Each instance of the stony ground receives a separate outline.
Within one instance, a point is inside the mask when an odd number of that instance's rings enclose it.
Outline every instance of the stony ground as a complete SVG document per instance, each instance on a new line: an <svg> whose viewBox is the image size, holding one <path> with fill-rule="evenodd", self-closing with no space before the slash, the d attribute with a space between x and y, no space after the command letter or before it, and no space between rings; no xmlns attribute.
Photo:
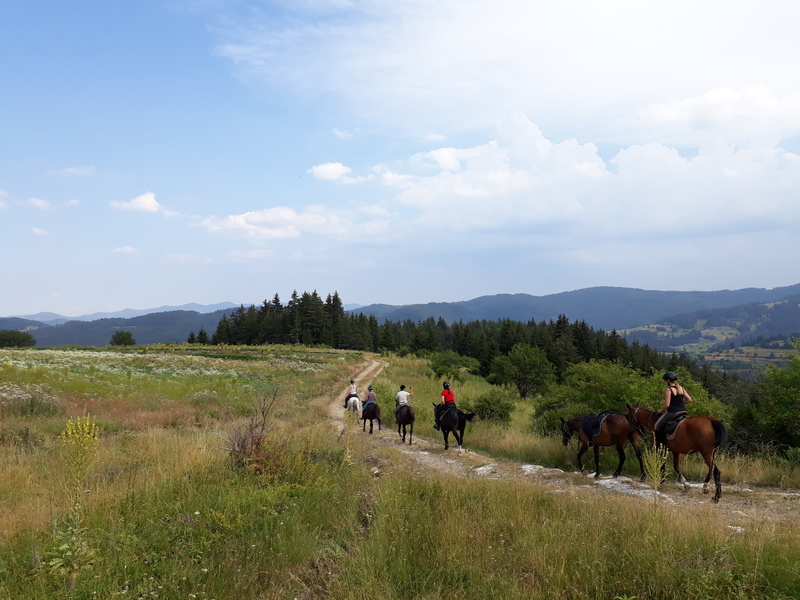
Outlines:
<svg viewBox="0 0 800 600"><path fill-rule="evenodd" d="M457 476L497 479L513 479L535 482L551 487L555 493L583 494L592 493L629 495L635 501L652 501L654 492L648 484L627 477L595 479L592 473L584 474L511 461L499 460L468 450L469 428L480 425L468 424L466 436L467 449L462 453L455 447L451 435L451 448L445 452L442 438L428 438L428 423L417 422L417 430L426 429L426 438L414 437L412 444L402 444L394 420L394 415L384 415L383 429L378 432L376 423L373 435L368 438L377 447L391 447L400 450L416 471L431 469ZM715 509L727 515L730 529L744 532L749 525L765 521L796 521L800 516L800 491L768 488L745 488L725 484L723 471L723 496ZM687 492L673 481L662 486L658 494L659 502L678 505L682 503L711 503L711 494L702 494L702 483L690 483L691 489ZM342 394L329 403L328 413L335 427L345 434L370 436L361 430L361 422L347 421L343 405L345 390ZM379 360L373 360L365 364L356 379L360 389L364 388L384 369L385 363ZM374 471L377 477L392 467L386 459L375 460Z"/></svg>

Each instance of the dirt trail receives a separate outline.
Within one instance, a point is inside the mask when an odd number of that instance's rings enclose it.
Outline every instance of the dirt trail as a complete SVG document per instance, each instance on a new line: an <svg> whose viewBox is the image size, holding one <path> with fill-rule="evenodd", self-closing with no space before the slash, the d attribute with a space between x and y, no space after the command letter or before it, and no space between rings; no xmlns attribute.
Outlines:
<svg viewBox="0 0 800 600"><path fill-rule="evenodd" d="M575 494L600 493L627 495L652 502L654 490L645 483L622 476L615 479L607 475L595 480L592 472L587 475L531 464L496 459L467 449L461 454L451 438L451 448L445 452L442 438L426 439L416 437L417 431L428 429L429 424L418 420L412 444L401 444L393 414L384 415L382 431L377 430L377 422L370 440L376 447L393 447L403 452L414 464L414 470L432 469L458 476L506 480L535 481L552 488L554 492ZM727 515L732 531L745 531L748 525L765 521L796 521L800 515L800 491L762 488L755 489L726 485L724 478L724 464L720 464L723 474L723 497L714 509ZM712 504L713 482L710 486L712 493L702 494L702 483L690 482L691 490L687 493L672 478L658 492L660 504L703 503ZM345 389L328 405L327 409L334 426L344 434L346 430L343 404L347 393ZM380 374L387 362L373 358L355 378L360 390L364 388ZM365 435L358 420L358 426L349 427L350 435ZM481 425L468 424L465 438L468 449L470 428ZM570 446L566 452L576 452L575 446ZM376 475L380 474L382 468L376 467Z"/></svg>

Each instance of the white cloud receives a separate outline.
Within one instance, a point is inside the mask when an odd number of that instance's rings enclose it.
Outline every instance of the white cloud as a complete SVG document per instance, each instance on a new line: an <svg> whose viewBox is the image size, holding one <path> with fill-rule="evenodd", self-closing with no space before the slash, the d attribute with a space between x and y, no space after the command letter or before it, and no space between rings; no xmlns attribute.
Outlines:
<svg viewBox="0 0 800 600"><path fill-rule="evenodd" d="M364 176L354 177L349 176L353 169L340 163L329 162L311 167L308 171L316 179L336 181L349 184L360 183L373 180L375 178L372 174Z"/></svg>
<svg viewBox="0 0 800 600"><path fill-rule="evenodd" d="M757 3L679 0L665 4L626 1L611 3L582 0L567 3L515 0L441 0L434 2L403 0L378 5L372 0L354 0L342 6L314 3L285 4L281 12L248 13L246 20L227 13L219 15L219 54L230 59L244 80L254 85L277 86L332 103L339 99L347 111L386 130L421 137L431 130L446 134L488 126L497 116L524 109L548 130L556 127L570 136L587 127L609 139L635 141L637 123L627 117L641 107L670 103L675 98L696 98L717 89L745 90L759 87L776 98L786 98L787 105L764 109L790 110L800 82L787 74L795 71L798 57L795 33L800 25L800 8L791 0L767 0Z"/></svg>
<svg viewBox="0 0 800 600"><path fill-rule="evenodd" d="M80 206L80 201L76 199L71 199L67 201L63 204L67 207L73 207Z"/></svg>
<svg viewBox="0 0 800 600"><path fill-rule="evenodd" d="M27 204L38 209L43 210L50 210L53 208L51 203L49 201L37 198L30 198L27 202Z"/></svg>
<svg viewBox="0 0 800 600"><path fill-rule="evenodd" d="M305 207L301 212L289 207L280 206L221 218L209 217L199 224L214 233L225 233L233 235L242 235L255 241L296 238L304 234L312 234L326 236L346 235L353 225L333 211L323 206L314 205Z"/></svg>
<svg viewBox="0 0 800 600"><path fill-rule="evenodd" d="M312 167L309 171L315 179L334 180L341 179L351 173L352 169L340 163L325 163Z"/></svg>
<svg viewBox="0 0 800 600"><path fill-rule="evenodd" d="M440 229L470 236L470 244L481 244L484 239L503 245L532 242L530 236L561 236L581 246L582 242L657 237L668 229L675 239L701 235L710 239L737 231L764 231L797 223L796 190L800 188L800 156L778 148L745 148L723 145L704 149L691 159L683 156L674 148L658 143L632 145L618 152L606 165L593 144L581 144L574 140L552 142L523 114L517 113L497 124L494 140L475 146L462 148L446 147L412 156L399 171L382 170L380 186L397 191L393 199L376 204L371 198L375 192L367 190L364 204L350 214L381 221L381 229L392 239L399 229L418 244L427 244Z"/></svg>
<svg viewBox="0 0 800 600"><path fill-rule="evenodd" d="M5 191L1 190L0 191L0 209L4 209L8 207L8 204L4 201L4 197L7 197L8 195Z"/></svg>
<svg viewBox="0 0 800 600"><path fill-rule="evenodd" d="M70 176L85 177L89 176L94 175L96 169L92 166L83 166L81 167L67 167L60 171L59 174L64 175Z"/></svg>
<svg viewBox="0 0 800 600"><path fill-rule="evenodd" d="M126 246L122 246L120 247L114 248L113 252L121 254L133 254L137 252L137 251L134 247L127 245Z"/></svg>
<svg viewBox="0 0 800 600"><path fill-rule="evenodd" d="M335 136L341 139L345 139L350 140L356 138L355 133L349 131L341 130L335 127L332 131Z"/></svg>
<svg viewBox="0 0 800 600"><path fill-rule="evenodd" d="M48 231L44 229L38 228L33 228L32 231L33 234L39 236L46 236L50 235Z"/></svg>
<svg viewBox="0 0 800 600"><path fill-rule="evenodd" d="M738 89L717 88L700 95L651 104L638 111L640 126L654 138L686 145L702 145L710 140L721 140L732 143L768 146L776 145L783 136L793 136L800 133L800 94L778 97L770 89L761 86Z"/></svg>
<svg viewBox="0 0 800 600"><path fill-rule="evenodd" d="M164 207L157 201L154 193L147 192L127 202L117 201L111 201L109 204L114 208L121 210L140 212L156 213L160 213L168 217L179 216L179 213L169 210Z"/></svg>

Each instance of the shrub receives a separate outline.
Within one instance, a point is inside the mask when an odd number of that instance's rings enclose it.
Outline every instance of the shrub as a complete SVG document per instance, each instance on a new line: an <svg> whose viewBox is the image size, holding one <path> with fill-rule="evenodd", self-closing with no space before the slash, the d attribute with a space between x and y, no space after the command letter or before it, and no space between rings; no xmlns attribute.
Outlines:
<svg viewBox="0 0 800 600"><path fill-rule="evenodd" d="M511 414L515 407L515 402L499 389L483 394L473 400L467 399L459 403L459 407L466 411L473 412L483 420L501 422L510 422Z"/></svg>
<svg viewBox="0 0 800 600"><path fill-rule="evenodd" d="M0 415L7 416L29 417L36 416L60 416L64 411L53 391L49 386L36 384L28 385L2 384L0 388Z"/></svg>

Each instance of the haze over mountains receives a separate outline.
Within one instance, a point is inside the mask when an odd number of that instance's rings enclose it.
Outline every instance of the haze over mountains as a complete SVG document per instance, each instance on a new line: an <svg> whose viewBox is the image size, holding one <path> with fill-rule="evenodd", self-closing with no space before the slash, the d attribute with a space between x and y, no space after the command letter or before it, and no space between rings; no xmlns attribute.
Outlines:
<svg viewBox="0 0 800 600"><path fill-rule="evenodd" d="M771 289L757 288L705 292L695 291L659 291L612 287L597 287L543 296L524 294L496 294L459 302L418 304L401 306L378 304L364 306L344 305L349 312L373 315L379 320L419 322L431 317L449 322L509 319L525 322L554 320L563 313L571 321L584 321L593 328L607 331L628 329L680 320L685 327L687 314L698 314L697 319L725 319L734 324L738 313L748 312L747 331L757 331L760 323L771 334L780 332L787 336L798 331L794 312L800 312L800 283L792 286ZM213 305L188 304L176 307L165 306L142 310L127 309L114 313L98 313L71 318L52 313L0 318L0 328L31 332L40 347L68 345L104 346L116 330L131 330L138 344L185 342L190 332L197 332L202 328L212 336L220 319L240 305L226 302ZM772 314L776 302L784 308L779 320ZM747 311L730 312L731 307L748 306ZM726 311L715 317L714 311Z"/></svg>
<svg viewBox="0 0 800 600"><path fill-rule="evenodd" d="M132 309L128 308L113 312L101 312L72 317L63 316L56 313L45 312L29 315L13 315L13 317L40 322L49 325L55 325L65 323L69 321L93 321L106 318L130 318L155 313L177 311L193 311L203 314L237 307L238 305L228 302L209 305L193 303L177 306L164 306L148 309Z"/></svg>

